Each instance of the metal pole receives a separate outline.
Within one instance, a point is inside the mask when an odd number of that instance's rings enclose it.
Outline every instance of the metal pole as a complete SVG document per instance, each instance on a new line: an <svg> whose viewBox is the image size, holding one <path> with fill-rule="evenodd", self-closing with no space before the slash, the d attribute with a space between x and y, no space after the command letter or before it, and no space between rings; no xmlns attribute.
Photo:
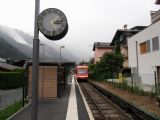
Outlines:
<svg viewBox="0 0 160 120"><path fill-rule="evenodd" d="M61 78L60 71L61 59L61 45L60 47L60 51L59 62L58 75L58 89L59 87L58 97L60 97L60 88L61 80L60 76Z"/></svg>
<svg viewBox="0 0 160 120"><path fill-rule="evenodd" d="M44 50L45 45L43 43L43 72L42 85L42 100L43 98L43 89L44 85L43 87L44 81L44 68L45 58L44 53L45 55Z"/></svg>
<svg viewBox="0 0 160 120"><path fill-rule="evenodd" d="M24 74L23 83L22 90L23 88L22 92L23 90L22 94L23 92L22 97L22 105L24 108L24 104L25 94L25 76Z"/></svg>
<svg viewBox="0 0 160 120"><path fill-rule="evenodd" d="M157 81L156 81L157 79L156 75L156 71L154 71L154 75L155 83L155 94L157 94Z"/></svg>
<svg viewBox="0 0 160 120"><path fill-rule="evenodd" d="M139 81L139 64L138 51L138 42L136 40L136 54L137 66L137 71L138 83Z"/></svg>
<svg viewBox="0 0 160 120"><path fill-rule="evenodd" d="M37 24L37 19L39 14L40 4L40 0L35 0L35 15L34 28L34 32L33 47L33 53L32 68L32 100L31 109L32 107L31 112L31 120L39 120L37 119L38 117L38 113L37 115L38 111L38 78L39 74L38 76L39 64L39 32Z"/></svg>
<svg viewBox="0 0 160 120"><path fill-rule="evenodd" d="M61 45L60 48L60 56L59 67L61 67Z"/></svg>
<svg viewBox="0 0 160 120"><path fill-rule="evenodd" d="M131 72L131 81L132 91L133 93L133 74Z"/></svg>
<svg viewBox="0 0 160 120"><path fill-rule="evenodd" d="M60 57L59 64L59 68L61 65L61 48L65 48L65 46L60 46Z"/></svg>
<svg viewBox="0 0 160 120"><path fill-rule="evenodd" d="M43 68L42 73L43 71L42 78L42 92L41 90L42 94L42 100L43 98L43 88L44 76L44 64L45 60L44 51L45 44L41 44L39 45L43 46L43 60L42 58L43 64Z"/></svg>

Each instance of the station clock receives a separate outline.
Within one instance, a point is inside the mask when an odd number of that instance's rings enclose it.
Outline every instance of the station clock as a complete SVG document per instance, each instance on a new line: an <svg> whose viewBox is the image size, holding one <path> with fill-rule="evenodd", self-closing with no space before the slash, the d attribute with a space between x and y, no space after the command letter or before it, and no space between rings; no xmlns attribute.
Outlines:
<svg viewBox="0 0 160 120"><path fill-rule="evenodd" d="M39 31L46 37L51 40L59 40L65 36L68 30L68 24L67 19L65 15L61 10L54 8L49 8L41 12L39 16L38 15L38 19L37 22Z"/></svg>

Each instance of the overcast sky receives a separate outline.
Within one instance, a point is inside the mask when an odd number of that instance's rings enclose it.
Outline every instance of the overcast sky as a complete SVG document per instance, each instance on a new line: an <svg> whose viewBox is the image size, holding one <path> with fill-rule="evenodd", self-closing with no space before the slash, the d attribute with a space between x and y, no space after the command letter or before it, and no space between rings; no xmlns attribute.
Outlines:
<svg viewBox="0 0 160 120"><path fill-rule="evenodd" d="M156 0L40 0L40 11L49 8L57 8L61 10L66 14L68 21L69 26L69 30L66 36L62 40L58 41L51 41L59 45L65 45L67 49L74 53L77 53L82 60L87 59L93 57L92 50L94 42L111 42L112 39L117 29L123 29L124 24L128 24L128 28L141 25L143 26L151 24L150 15L150 11L157 11L160 7L154 4ZM34 14L35 0L1 0L0 7L0 24L13 28L21 30L33 36L34 30ZM40 34L41 39L46 39Z"/></svg>

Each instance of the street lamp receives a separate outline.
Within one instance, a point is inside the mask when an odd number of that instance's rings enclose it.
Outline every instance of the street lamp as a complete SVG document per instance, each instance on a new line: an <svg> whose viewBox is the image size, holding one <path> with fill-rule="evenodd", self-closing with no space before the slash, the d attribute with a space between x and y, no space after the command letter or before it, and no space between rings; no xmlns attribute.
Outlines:
<svg viewBox="0 0 160 120"><path fill-rule="evenodd" d="M64 46L60 46L60 57L59 64L59 68L61 65L61 49L66 47Z"/></svg>
<svg viewBox="0 0 160 120"><path fill-rule="evenodd" d="M40 4L40 0L35 0L35 12L34 27L34 31L33 46L33 52L32 56L33 54L32 64L33 68L32 75L32 98L31 111L32 109L31 114L31 120L38 120L38 87L39 71L39 40L40 42L39 37L39 32L37 24L38 14L39 16Z"/></svg>

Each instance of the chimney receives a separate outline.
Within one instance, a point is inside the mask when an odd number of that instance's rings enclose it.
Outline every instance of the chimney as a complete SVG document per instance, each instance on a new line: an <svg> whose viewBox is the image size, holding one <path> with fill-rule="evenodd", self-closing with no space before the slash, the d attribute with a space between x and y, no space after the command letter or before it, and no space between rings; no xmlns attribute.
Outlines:
<svg viewBox="0 0 160 120"><path fill-rule="evenodd" d="M125 30L127 30L127 24L125 24L124 27Z"/></svg>
<svg viewBox="0 0 160 120"><path fill-rule="evenodd" d="M156 0L155 4L160 5L160 0Z"/></svg>

